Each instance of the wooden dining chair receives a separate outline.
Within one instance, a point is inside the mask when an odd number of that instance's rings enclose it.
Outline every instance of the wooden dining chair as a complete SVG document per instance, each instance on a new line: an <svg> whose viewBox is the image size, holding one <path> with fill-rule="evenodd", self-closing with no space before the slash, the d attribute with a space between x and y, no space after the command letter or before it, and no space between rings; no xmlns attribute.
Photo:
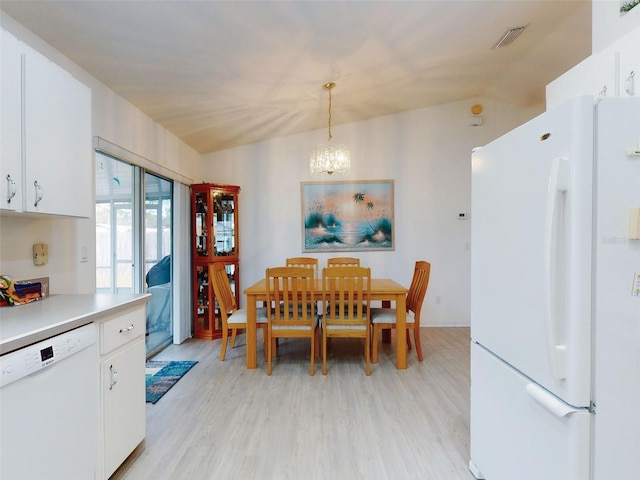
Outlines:
<svg viewBox="0 0 640 480"><path fill-rule="evenodd" d="M342 266L352 265L355 266L360 266L360 259L352 257L333 257L327 259L327 267Z"/></svg>
<svg viewBox="0 0 640 480"><path fill-rule="evenodd" d="M406 337L408 349L411 349L410 330L413 330L417 353L419 361L423 361L423 357L420 339L420 314L423 302L429 284L431 264L425 261L417 261L415 265L414 272L411 284L407 294L406 305ZM379 332L384 329L391 329L396 327L396 308L372 308L370 313L372 329L372 362L377 364L378 358L378 344Z"/></svg>
<svg viewBox="0 0 640 480"><path fill-rule="evenodd" d="M311 268L314 273L314 278L318 278L318 259L311 257L293 257L286 259L286 266L299 267Z"/></svg>
<svg viewBox="0 0 640 480"><path fill-rule="evenodd" d="M313 270L314 274L314 279L318 279L318 259L311 257L293 257L286 259L286 266L309 268Z"/></svg>
<svg viewBox="0 0 640 480"><path fill-rule="evenodd" d="M323 269L323 299L325 307L322 323L322 368L323 374L327 375L327 343L330 338L364 338L364 344L366 367L366 375L370 375L370 330L369 303L371 287L371 275L370 268L355 266L336 266Z"/></svg>
<svg viewBox="0 0 640 480"><path fill-rule="evenodd" d="M272 374L272 349L275 343L273 340L280 338L308 338L311 344L310 353L310 375L313 376L315 371L315 352L318 341L317 334L318 321L314 298L315 278L312 269L305 267L284 267L266 268L267 298L270 305L267 309L268 326L267 343L268 376Z"/></svg>
<svg viewBox="0 0 640 480"><path fill-rule="evenodd" d="M226 355L226 351L228 340L228 331L232 330L231 348L235 347L236 334L240 330L246 330L247 313L245 308L239 309L236 303L236 298L231 288L227 274L224 262L215 262L210 265L209 270L209 279L213 283L214 295L219 307L222 321L222 342L220 354L220 361L224 361ZM263 342L265 345L265 358L266 360L267 350L266 345L268 321L267 316L267 308L257 308L256 317L256 327L262 329L263 335Z"/></svg>

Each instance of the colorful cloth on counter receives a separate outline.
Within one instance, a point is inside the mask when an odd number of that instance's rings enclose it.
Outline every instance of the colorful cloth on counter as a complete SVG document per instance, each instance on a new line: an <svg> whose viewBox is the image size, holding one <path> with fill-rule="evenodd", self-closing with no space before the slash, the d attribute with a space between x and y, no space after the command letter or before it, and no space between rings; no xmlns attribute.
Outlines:
<svg viewBox="0 0 640 480"><path fill-rule="evenodd" d="M17 284L8 276L0 276L0 306L4 306L21 305L33 302L42 298L41 289L41 283L35 283Z"/></svg>

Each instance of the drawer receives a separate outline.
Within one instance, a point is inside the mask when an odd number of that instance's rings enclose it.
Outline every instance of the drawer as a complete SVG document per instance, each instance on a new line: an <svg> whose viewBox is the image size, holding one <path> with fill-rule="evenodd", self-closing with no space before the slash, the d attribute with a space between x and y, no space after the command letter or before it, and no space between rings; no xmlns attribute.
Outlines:
<svg viewBox="0 0 640 480"><path fill-rule="evenodd" d="M100 323L100 354L104 355L145 334L146 326L146 313L145 304L138 307L118 313L118 315L106 319Z"/></svg>

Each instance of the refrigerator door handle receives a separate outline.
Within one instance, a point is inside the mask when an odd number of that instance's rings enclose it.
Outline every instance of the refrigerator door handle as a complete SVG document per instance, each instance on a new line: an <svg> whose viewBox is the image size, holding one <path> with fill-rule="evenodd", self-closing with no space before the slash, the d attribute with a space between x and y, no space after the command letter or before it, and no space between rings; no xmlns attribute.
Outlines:
<svg viewBox="0 0 640 480"><path fill-rule="evenodd" d="M533 383L529 383L526 387L526 391L528 395L547 410L559 418L564 417L573 413L585 411L582 409L570 406L549 393L541 387Z"/></svg>
<svg viewBox="0 0 640 480"><path fill-rule="evenodd" d="M563 257L562 253L564 233L564 220L566 196L570 182L570 165L567 159L561 158L555 158L552 163L549 177L546 206L545 231L545 276L544 280L545 312L545 319L547 334L547 346L549 362L553 377L558 380L566 378L565 358L566 354L566 346L560 343L560 333L563 322L564 281L562 274L563 270L561 262Z"/></svg>

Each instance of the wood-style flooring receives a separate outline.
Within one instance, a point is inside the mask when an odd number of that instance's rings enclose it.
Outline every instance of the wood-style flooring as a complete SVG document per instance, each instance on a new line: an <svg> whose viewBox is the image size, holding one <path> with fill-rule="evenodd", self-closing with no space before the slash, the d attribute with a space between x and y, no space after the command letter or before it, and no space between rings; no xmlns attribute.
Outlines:
<svg viewBox="0 0 640 480"><path fill-rule="evenodd" d="M244 335L238 337L236 348L227 350L227 360L219 362L220 341L189 340L181 345L171 345L153 359L160 360L195 360L199 362L155 405L147 404L147 438L113 475L112 479L142 480L311 479L379 479L474 480L468 469L469 451L469 328L422 328L423 362L418 361L414 349L408 351L408 370L396 370L394 344L381 344L378 364L372 364L372 376L366 377L362 340L334 339L330 347L327 376L321 374L321 359L317 357L314 377L309 376L309 341L292 339L281 341L278 358L274 360L272 377L267 376L262 347L258 348L258 369L245 370Z"/></svg>

